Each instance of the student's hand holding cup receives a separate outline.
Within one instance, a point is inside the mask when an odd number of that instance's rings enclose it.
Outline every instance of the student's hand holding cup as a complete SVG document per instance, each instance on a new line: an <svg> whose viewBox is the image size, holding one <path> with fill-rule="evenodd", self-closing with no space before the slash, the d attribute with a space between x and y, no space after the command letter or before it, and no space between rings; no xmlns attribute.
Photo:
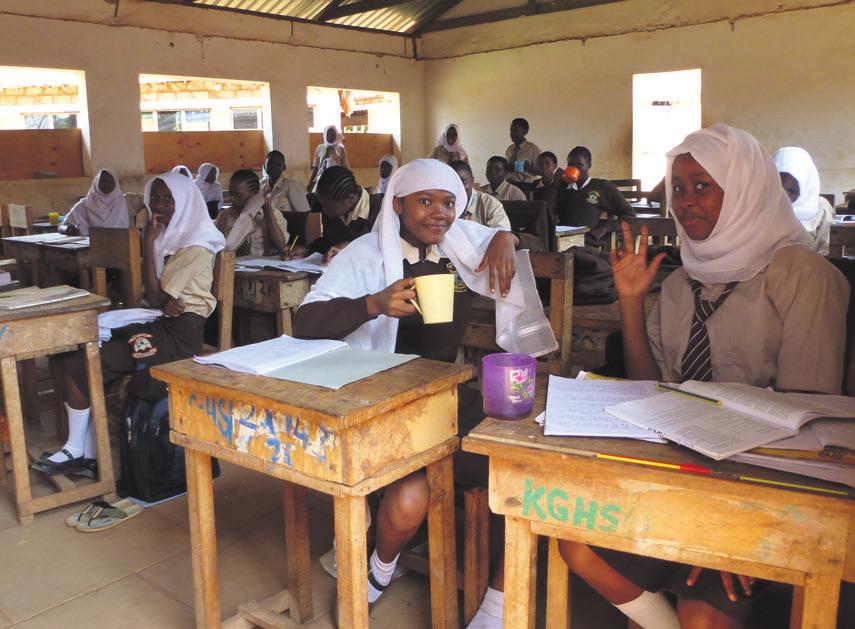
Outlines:
<svg viewBox="0 0 855 629"><path fill-rule="evenodd" d="M414 278L404 278L393 283L380 292L367 296L366 301L369 316L373 319L382 314L388 316L398 318L412 315L416 313L416 308L409 302L417 297L413 288L415 284Z"/></svg>
<svg viewBox="0 0 855 629"><path fill-rule="evenodd" d="M655 278L660 265L666 254L661 252L648 264L647 260L648 242L648 230L646 226L642 227L639 250L635 253L634 239L626 222L622 220L621 227L623 239L623 246L610 252L611 262L616 290L620 299L632 299L643 298L649 290Z"/></svg>

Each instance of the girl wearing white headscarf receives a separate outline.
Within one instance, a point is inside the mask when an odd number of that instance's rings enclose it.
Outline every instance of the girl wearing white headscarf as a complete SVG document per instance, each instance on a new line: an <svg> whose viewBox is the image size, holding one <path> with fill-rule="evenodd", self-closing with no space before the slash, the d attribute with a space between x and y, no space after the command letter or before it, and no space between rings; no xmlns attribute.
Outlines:
<svg viewBox="0 0 855 629"><path fill-rule="evenodd" d="M447 164L457 161L463 161L469 164L468 155L462 144L459 125L455 124L448 124L438 139L438 143L429 157L433 159L439 160Z"/></svg>
<svg viewBox="0 0 855 629"><path fill-rule="evenodd" d="M796 216L814 240L814 249L823 255L828 255L829 249L830 230L836 216L833 208L829 202L820 195L820 180L818 171L809 153L800 147L782 147L776 153L774 159L781 179L781 183L791 202Z"/></svg>
<svg viewBox="0 0 855 629"><path fill-rule="evenodd" d="M66 215L60 229L60 233L78 233L84 236L88 236L90 227L121 228L129 228L129 214L124 195L119 185L118 176L113 170L101 169L94 178L86 197L77 202Z"/></svg>
<svg viewBox="0 0 855 629"><path fill-rule="evenodd" d="M782 187L772 158L748 132L721 124L689 134L682 143L667 153L666 196L680 238L683 267L664 279L659 298L645 325L643 303L664 254L647 261L647 235L644 229L637 255L627 224L623 224L624 250L611 254L615 282L620 301L626 369L629 378L681 382L688 379L743 383L760 387L840 394L845 343L845 322L849 292L847 281L832 265L810 248L808 235L797 220ZM732 626L747 619L752 599L743 596L763 588L746 577L708 571L562 541L558 545L571 568L594 586L607 582L601 593L641 626L680 627L677 616L660 591L666 589L678 597L685 626L695 626L700 617L717 619L715 626Z"/></svg>
<svg viewBox="0 0 855 629"><path fill-rule="evenodd" d="M173 167L171 171L172 173L179 174L188 178L192 180L192 174L190 170L186 165L181 164Z"/></svg>
<svg viewBox="0 0 855 629"><path fill-rule="evenodd" d="M211 218L216 218L223 201L223 191L218 179L221 170L215 165L208 163L204 163L200 165L195 181L196 186L198 187L208 207L209 214Z"/></svg>
<svg viewBox="0 0 855 629"><path fill-rule="evenodd" d="M323 133L323 142L316 147L315 156L312 165L312 173L307 188L315 193L317 182L321 175L329 166L338 165L350 169L346 150L343 144L343 135L335 125L326 126Z"/></svg>
<svg viewBox="0 0 855 629"><path fill-rule="evenodd" d="M422 159L405 164L392 175L373 231L353 241L333 259L327 272L314 285L294 317L294 334L301 337L343 339L353 346L387 352L413 353L436 360L455 361L475 293L496 299L497 343L504 348L537 356L555 350L558 346L540 305L526 251L513 252L518 239L509 232L494 230L469 221L454 220L466 206L467 198L460 179L452 169L438 161ZM415 473L385 489L378 525L377 548L370 560L369 602L374 602L390 582L399 551L417 529L427 513L427 486L423 474ZM427 327L410 302L416 297L413 277L436 274L455 274L453 321ZM458 425L464 432L482 417L478 403L479 416L460 412ZM403 500L410 506L404 510L396 507Z"/></svg>
<svg viewBox="0 0 855 629"><path fill-rule="evenodd" d="M152 403L165 396L163 387L149 377L148 367L189 357L202 351L204 323L215 307L216 301L211 292L215 254L224 248L224 238L207 216L207 208L200 192L191 179L174 172L156 176L145 188L145 200L150 218L144 229L142 245L145 297L150 307L162 310L163 316L147 323L135 323L113 330L111 339L103 343L99 353L104 385L127 375L133 375L129 390ZM93 466L95 461L95 439L90 420L89 387L83 351L52 357L51 371L57 374L57 386L66 404L69 423L69 439L59 452L43 457L38 466L48 473L65 473Z"/></svg>
<svg viewBox="0 0 855 629"><path fill-rule="evenodd" d="M374 191L375 194L384 194L388 185L390 179L399 166L397 160L392 154L384 154L379 161L379 178L378 183ZM384 168L384 164L389 167Z"/></svg>

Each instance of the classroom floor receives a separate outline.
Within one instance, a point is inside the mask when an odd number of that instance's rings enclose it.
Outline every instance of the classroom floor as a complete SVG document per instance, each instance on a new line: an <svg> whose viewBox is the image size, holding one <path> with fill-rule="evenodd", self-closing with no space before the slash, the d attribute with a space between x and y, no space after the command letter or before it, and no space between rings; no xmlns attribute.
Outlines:
<svg viewBox="0 0 855 629"><path fill-rule="evenodd" d="M82 507L74 505L35 515L35 523L24 527L17 525L10 484L0 485L0 629L82 628L193 628L194 608L190 556L187 500L184 496L147 510L132 520L105 531L86 535L64 525L64 519ZM286 579L280 481L225 463L215 486L216 516L223 615L234 615L239 603L250 600L260 601L281 590ZM372 629L418 628L429 628L429 595L426 578L410 573L395 581L370 613ZM623 629L626 625L622 615L574 581L574 629ZM310 493L311 550L314 559L327 550L333 535L332 501L326 496ZM334 581L314 562L314 618L306 625L314 629L332 629L330 611L334 601ZM42 431L28 428L28 439L46 447L51 443L53 420L49 396L42 395ZM31 472L34 495L43 495L53 490L38 472ZM41 389L51 386L40 363Z"/></svg>

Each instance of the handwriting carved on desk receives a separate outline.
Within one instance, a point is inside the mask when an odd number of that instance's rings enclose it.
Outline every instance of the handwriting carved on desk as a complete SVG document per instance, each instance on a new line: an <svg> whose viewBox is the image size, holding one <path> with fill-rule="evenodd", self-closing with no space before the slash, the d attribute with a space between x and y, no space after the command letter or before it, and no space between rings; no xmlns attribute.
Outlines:
<svg viewBox="0 0 855 629"><path fill-rule="evenodd" d="M581 496L571 497L567 491L559 487L551 488L545 485L536 486L531 479L526 479L522 495L522 517L536 518L542 521L571 522L575 526L608 533L616 531L621 523L622 508L615 504L599 504L597 500L588 500Z"/></svg>
<svg viewBox="0 0 855 629"><path fill-rule="evenodd" d="M4 324L0 326L0 338L1 340L8 330L8 325Z"/></svg>

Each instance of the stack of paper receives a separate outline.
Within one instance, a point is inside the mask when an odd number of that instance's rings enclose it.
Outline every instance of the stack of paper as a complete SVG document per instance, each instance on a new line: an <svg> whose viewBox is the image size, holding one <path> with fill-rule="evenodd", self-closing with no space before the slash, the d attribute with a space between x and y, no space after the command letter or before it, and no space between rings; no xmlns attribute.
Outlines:
<svg viewBox="0 0 855 629"><path fill-rule="evenodd" d="M261 257L257 258L247 257L238 258L236 261L236 268L243 270L263 269L268 268L295 272L299 271L320 274L325 272L327 268L323 263L323 255L319 253L314 253L304 258L297 258L289 260L282 260L276 257Z"/></svg>
<svg viewBox="0 0 855 629"><path fill-rule="evenodd" d="M47 304L82 297L89 295L88 291L64 285L47 288L29 287L0 293L0 310L13 310Z"/></svg>

